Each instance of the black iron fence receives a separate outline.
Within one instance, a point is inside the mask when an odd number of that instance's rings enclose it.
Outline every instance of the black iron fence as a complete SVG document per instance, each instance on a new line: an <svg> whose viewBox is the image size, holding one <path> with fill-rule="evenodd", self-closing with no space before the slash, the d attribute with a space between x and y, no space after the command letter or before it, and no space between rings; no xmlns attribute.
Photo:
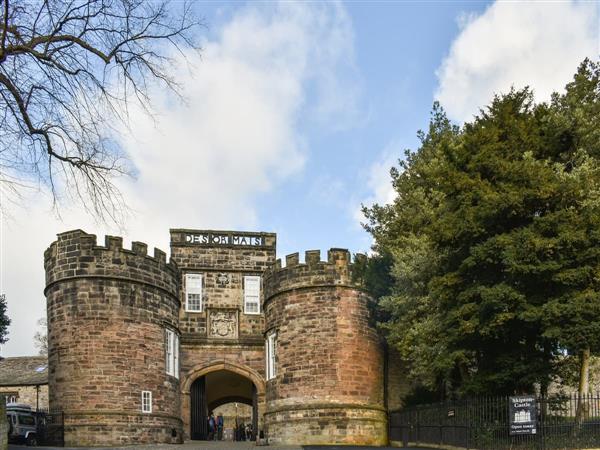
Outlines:
<svg viewBox="0 0 600 450"><path fill-rule="evenodd" d="M64 446L64 412L56 412L44 410L39 410L36 412L37 420L37 441L39 445L56 446Z"/></svg>
<svg viewBox="0 0 600 450"><path fill-rule="evenodd" d="M545 397L530 396L531 408L517 411L513 407L525 405L510 397L492 397L474 398L412 407L390 414L390 440L402 443L406 446L416 444L450 446L468 449L490 450L519 449L581 449L600 448L600 394L582 396L576 395L561 395Z"/></svg>

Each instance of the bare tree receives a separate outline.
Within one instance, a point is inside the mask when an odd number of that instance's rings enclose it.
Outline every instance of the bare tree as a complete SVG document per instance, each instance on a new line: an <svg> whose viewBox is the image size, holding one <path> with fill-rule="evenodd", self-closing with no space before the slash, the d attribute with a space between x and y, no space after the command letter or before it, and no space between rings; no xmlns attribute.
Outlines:
<svg viewBox="0 0 600 450"><path fill-rule="evenodd" d="M39 328L36 332L34 336L34 346L38 349L39 355L46 356L48 355L48 348L47 325L47 321L46 317L43 317L38 320L37 324Z"/></svg>
<svg viewBox="0 0 600 450"><path fill-rule="evenodd" d="M156 81L177 92L177 85L169 70L172 65L172 55L194 46L194 32L198 23L187 4L171 4L163 0L0 0L0 195L0 207L5 208L7 200L15 200L28 186L48 188L52 194L55 206L63 196L72 197L82 202L87 210L102 219L114 219L123 204L121 196L114 183L115 177L130 172L127 161L113 136L116 130L115 121L126 125L128 108L132 101L138 102L149 113L150 107L148 91L149 83Z"/></svg>

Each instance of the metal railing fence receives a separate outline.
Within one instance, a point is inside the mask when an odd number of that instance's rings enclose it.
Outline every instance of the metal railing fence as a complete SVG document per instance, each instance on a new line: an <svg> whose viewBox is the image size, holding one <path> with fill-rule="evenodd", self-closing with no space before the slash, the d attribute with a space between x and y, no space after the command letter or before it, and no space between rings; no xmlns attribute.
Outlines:
<svg viewBox="0 0 600 450"><path fill-rule="evenodd" d="M50 411L41 409L36 412L37 420L37 440L39 445L54 446L64 446L64 413L59 411Z"/></svg>
<svg viewBox="0 0 600 450"><path fill-rule="evenodd" d="M535 398L536 416L531 434L511 435L509 408L510 397L483 397L429 404L406 408L401 411L390 413L389 428L390 440L404 443L447 446L469 449L490 450L519 449L573 449L600 448L600 394L580 395L530 396Z"/></svg>

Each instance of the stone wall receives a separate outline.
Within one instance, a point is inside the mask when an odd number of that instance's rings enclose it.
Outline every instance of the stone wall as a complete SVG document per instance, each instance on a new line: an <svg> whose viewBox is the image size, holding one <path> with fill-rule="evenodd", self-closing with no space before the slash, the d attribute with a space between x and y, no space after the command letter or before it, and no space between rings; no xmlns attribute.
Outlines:
<svg viewBox="0 0 600 450"><path fill-rule="evenodd" d="M235 403L227 403L215 409L214 412L215 417L222 415L224 419L224 429L234 429L236 424L247 424L251 422L252 409L250 405L239 403L237 405L237 409Z"/></svg>
<svg viewBox="0 0 600 450"><path fill-rule="evenodd" d="M165 328L178 332L179 296L179 275L176 265L167 262L164 252L155 249L153 257L148 256L146 244L134 242L131 250L122 249L122 238L106 236L105 247L97 247L95 236L77 230L57 235L59 239L49 247L45 254L48 329L50 408L65 412L65 446L107 446L157 442L182 442L182 424L179 416L180 408L179 379L166 374L165 351ZM142 391L152 391L152 413L143 413L141 406Z"/></svg>
<svg viewBox="0 0 600 450"><path fill-rule="evenodd" d="M48 409L49 405L48 400L48 385L41 385L39 386L4 386L0 387L0 394L7 396L7 397L15 394L18 396L17 401L19 403L26 404L35 409L38 404L39 399L39 409Z"/></svg>
<svg viewBox="0 0 600 450"><path fill-rule="evenodd" d="M379 337L370 319L368 304L370 297L353 284L349 251L332 248L328 253L328 262L321 262L318 250L306 252L306 264L299 264L299 254L289 255L286 259L286 267L282 269L280 261L265 277L265 296L266 332L276 331L276 377L267 381L267 410L265 418L269 442L285 444L333 444L382 445L387 442L387 423L383 394L383 353Z"/></svg>
<svg viewBox="0 0 600 450"><path fill-rule="evenodd" d="M181 293L180 329L185 340L192 339L201 344L207 338L219 338L210 332L209 325L211 313L215 313L223 310L235 312L236 336L227 336L228 340L240 338L261 338L264 327L264 314L252 315L243 313L243 276L261 276L265 270L273 264L275 257L276 236L271 233L250 233L236 232L236 235L260 236L263 240L263 245L255 246L216 244L194 244L187 241L186 236L213 233L223 235L234 233L225 231L215 232L200 230L187 230L173 229L171 233L171 254L181 271L183 285L186 273L197 273L203 276L203 312L185 312L185 288Z"/></svg>

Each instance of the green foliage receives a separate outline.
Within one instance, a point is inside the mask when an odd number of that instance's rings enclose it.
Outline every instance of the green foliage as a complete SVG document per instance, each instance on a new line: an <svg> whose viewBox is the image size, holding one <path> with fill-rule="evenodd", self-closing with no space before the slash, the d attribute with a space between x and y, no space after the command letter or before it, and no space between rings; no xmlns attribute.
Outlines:
<svg viewBox="0 0 600 450"><path fill-rule="evenodd" d="M393 256L391 272L394 281L391 293L378 301L387 319L381 324L391 345L397 348L410 367L411 375L432 388L443 381L448 389L461 393L490 393L505 394L530 391L535 382L545 386L556 371L556 360L561 348L574 352L587 348L600 352L600 64L585 60L563 95L554 94L551 102L536 105L528 88L498 96L471 122L460 128L452 125L439 105L435 103L428 132L419 134L421 146L391 171L393 185L398 195L394 203L363 210L370 223L365 227L375 236L375 251Z"/></svg>
<svg viewBox="0 0 600 450"><path fill-rule="evenodd" d="M8 340L8 328L11 322L6 313L7 307L6 301L6 297L3 293L0 297L0 344L5 344Z"/></svg>
<svg viewBox="0 0 600 450"><path fill-rule="evenodd" d="M389 295L393 281L391 273L391 266L393 262L392 256L388 253L382 254L375 254L368 258L363 255L355 258L353 273L353 278L355 282L360 283L369 294L375 299L379 299ZM389 314L376 303L370 303L371 323L374 327L379 322L386 322L390 318Z"/></svg>

